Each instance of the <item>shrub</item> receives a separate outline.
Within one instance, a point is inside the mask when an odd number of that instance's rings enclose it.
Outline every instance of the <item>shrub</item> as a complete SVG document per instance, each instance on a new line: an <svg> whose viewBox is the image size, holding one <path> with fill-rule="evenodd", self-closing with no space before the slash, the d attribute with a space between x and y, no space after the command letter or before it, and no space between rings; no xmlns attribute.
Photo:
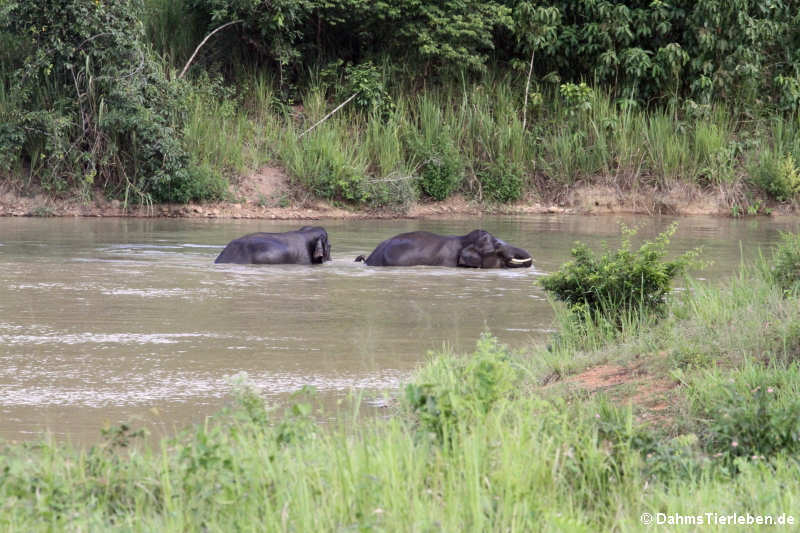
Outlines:
<svg viewBox="0 0 800 533"><path fill-rule="evenodd" d="M796 198L800 193L800 171L791 153L783 154L773 150L766 150L760 154L757 162L751 168L751 173L754 183L772 197L779 201L790 201Z"/></svg>
<svg viewBox="0 0 800 533"><path fill-rule="evenodd" d="M358 92L354 102L355 106L368 112L386 118L394 111L395 107L393 100L388 93L382 73L375 67L371 61L358 65L348 65L345 69L345 84L343 88L347 96Z"/></svg>
<svg viewBox="0 0 800 533"><path fill-rule="evenodd" d="M772 457L782 452L793 454L800 452L800 370L795 364L785 368L774 368L750 367L727 376L714 372L697 380L688 391L692 414L705 428L704 447L708 453L725 458L763 456Z"/></svg>
<svg viewBox="0 0 800 533"><path fill-rule="evenodd" d="M787 293L797 290L800 286L800 234L782 233L781 236L782 240L773 253L771 264L770 273L771 280Z"/></svg>
<svg viewBox="0 0 800 533"><path fill-rule="evenodd" d="M414 136L411 142L411 150L419 163L419 185L420 191L431 198L440 201L448 197L461 185L463 169L462 162L458 151L450 137L444 136L430 142L419 136Z"/></svg>
<svg viewBox="0 0 800 533"><path fill-rule="evenodd" d="M510 396L519 377L507 347L500 344L496 338L485 332L478 341L476 352L469 358L439 358L433 368L426 369L431 376L423 376L421 382L407 385L405 393L405 406L415 417L420 427L425 431L434 434L442 441L459 424L473 423L484 416L501 400Z"/></svg>
<svg viewBox="0 0 800 533"><path fill-rule="evenodd" d="M653 241L647 241L636 251L631 250L630 238L635 234L634 230L623 227L624 236L621 247L615 252L607 251L599 258L584 244L578 242L571 252L574 259L562 266L560 270L542 278L540 282L546 291L554 295L557 299L565 302L570 310L580 316L595 318L603 317L617 323L630 313L648 313L661 314L673 278L684 271L698 254L699 250L692 250L670 261L663 261L670 238L677 229L677 224L673 224Z"/></svg>
<svg viewBox="0 0 800 533"><path fill-rule="evenodd" d="M492 162L488 163L476 173L482 187L483 198L495 202L506 203L518 200L522 196L524 181L523 177L524 173L520 164L500 158Z"/></svg>

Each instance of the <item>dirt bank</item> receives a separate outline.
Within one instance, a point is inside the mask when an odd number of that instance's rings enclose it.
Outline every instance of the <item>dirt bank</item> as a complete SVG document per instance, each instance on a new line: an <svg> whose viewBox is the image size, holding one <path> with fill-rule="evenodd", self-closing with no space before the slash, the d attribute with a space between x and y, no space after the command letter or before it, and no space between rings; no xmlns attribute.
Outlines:
<svg viewBox="0 0 800 533"><path fill-rule="evenodd" d="M271 219L374 218L426 218L468 216L484 214L528 214L551 213L594 214L627 214L714 215L729 216L735 212L736 199L732 193L723 189L707 190L688 184L678 184L666 191L653 188L623 189L615 186L602 184L578 185L565 194L556 195L550 200L531 195L512 205L486 205L462 196L455 196L444 201L417 203L404 210L355 210L336 206L315 198L291 185L285 173L277 167L266 167L230 187L233 201L198 204L125 205L117 200L108 200L98 193L93 199L57 198L42 193L25 195L9 188L0 188L0 216L152 217L237 218ZM759 212L789 213L791 208L783 206L771 206L767 212L762 205ZM742 206L740 214L747 214L746 206Z"/></svg>

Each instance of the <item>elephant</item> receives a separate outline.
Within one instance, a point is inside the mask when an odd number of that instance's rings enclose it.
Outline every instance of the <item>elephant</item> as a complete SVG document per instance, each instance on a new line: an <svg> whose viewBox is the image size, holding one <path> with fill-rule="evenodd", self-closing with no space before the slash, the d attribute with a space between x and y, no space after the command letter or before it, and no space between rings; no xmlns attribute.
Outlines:
<svg viewBox="0 0 800 533"><path fill-rule="evenodd" d="M399 234L379 244L366 260L363 255L356 257L355 262L363 261L370 266L412 266L417 265L484 268L516 268L532 266L532 257L527 251L510 245L483 230L475 230L464 236L445 236L423 231Z"/></svg>
<svg viewBox="0 0 800 533"><path fill-rule="evenodd" d="M305 226L296 231L281 233L252 233L231 241L216 258L215 263L260 264L318 264L331 260L330 254L331 248L326 230L321 227L315 227Z"/></svg>

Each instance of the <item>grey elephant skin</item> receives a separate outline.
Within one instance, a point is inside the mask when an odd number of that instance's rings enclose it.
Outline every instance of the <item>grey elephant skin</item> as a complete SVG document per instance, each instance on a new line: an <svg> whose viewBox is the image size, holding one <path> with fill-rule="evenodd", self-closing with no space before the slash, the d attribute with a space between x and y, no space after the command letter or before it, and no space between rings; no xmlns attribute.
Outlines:
<svg viewBox="0 0 800 533"><path fill-rule="evenodd" d="M321 227L311 227L305 226L296 231L281 233L252 233L231 241L216 258L215 263L258 264L319 264L330 260L331 247L326 230Z"/></svg>
<svg viewBox="0 0 800 533"><path fill-rule="evenodd" d="M400 234L380 243L366 259L362 256L357 257L355 261L365 261L368 266L413 266L418 265L479 268L522 268L532 266L532 257L527 251L510 245L483 230L475 230L464 236L447 236L421 231Z"/></svg>

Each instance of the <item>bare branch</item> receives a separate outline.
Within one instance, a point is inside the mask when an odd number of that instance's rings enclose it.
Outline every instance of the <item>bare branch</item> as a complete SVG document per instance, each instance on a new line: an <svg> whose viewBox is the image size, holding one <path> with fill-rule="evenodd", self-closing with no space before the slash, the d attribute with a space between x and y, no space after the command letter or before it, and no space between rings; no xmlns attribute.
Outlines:
<svg viewBox="0 0 800 533"><path fill-rule="evenodd" d="M209 40L209 38L219 31L231 25L243 22L243 20L237 20L226 23L217 28L207 35L194 51L194 52L185 65L183 69L177 79L182 79L189 67L192 62L202 46Z"/></svg>
<svg viewBox="0 0 800 533"><path fill-rule="evenodd" d="M530 84L534 62L535 47L531 55L529 70L527 78L523 110L523 123L522 128L524 133L526 128L527 116L527 107L528 101Z"/></svg>
<svg viewBox="0 0 800 533"><path fill-rule="evenodd" d="M355 93L320 120L299 135L298 140L311 131L315 128L320 124L325 121L352 100L358 95L360 91Z"/></svg>
<svg viewBox="0 0 800 533"><path fill-rule="evenodd" d="M112 35L112 33L108 32L103 32L98 34L97 34L88 38L83 41L78 45L77 49L82 49L83 46L89 42L93 41L93 40L103 36Z"/></svg>

